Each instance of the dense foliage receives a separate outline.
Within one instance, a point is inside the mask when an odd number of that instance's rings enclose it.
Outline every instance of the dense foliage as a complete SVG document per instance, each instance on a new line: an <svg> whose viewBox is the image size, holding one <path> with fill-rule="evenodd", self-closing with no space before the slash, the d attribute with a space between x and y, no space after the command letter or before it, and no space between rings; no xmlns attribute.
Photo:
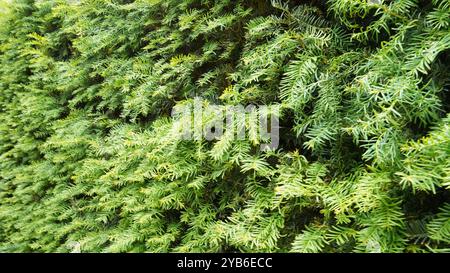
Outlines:
<svg viewBox="0 0 450 273"><path fill-rule="evenodd" d="M71 252L75 245L84 252L450 252L450 113L449 92L450 4L449 0L315 0L303 1L233 0L110 0L53 1L16 0L0 8L0 252ZM237 140L225 133L220 140L181 140L175 132L184 122L170 117L173 106L190 104L195 97L220 105L261 104L281 107L279 149L261 152L257 147L262 140L252 136L251 118L246 126L249 138Z"/></svg>

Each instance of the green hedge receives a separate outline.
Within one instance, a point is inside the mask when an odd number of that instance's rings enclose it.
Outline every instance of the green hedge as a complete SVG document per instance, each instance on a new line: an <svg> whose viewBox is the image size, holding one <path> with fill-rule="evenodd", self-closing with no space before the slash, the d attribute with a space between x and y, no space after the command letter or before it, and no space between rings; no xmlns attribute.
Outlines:
<svg viewBox="0 0 450 273"><path fill-rule="evenodd" d="M85 252L450 252L450 247L450 69L450 2L446 0L343 0L275 1L253 0L112 0L50 1L18 0L1 4L0 59L0 252L70 252L77 248ZM171 116L172 107L191 104L196 96L208 103L222 105L267 105L280 107L280 144L277 150L259 151L259 138L231 139L226 133L219 141L181 140L173 132L183 123ZM250 136L252 124L245 124Z"/></svg>

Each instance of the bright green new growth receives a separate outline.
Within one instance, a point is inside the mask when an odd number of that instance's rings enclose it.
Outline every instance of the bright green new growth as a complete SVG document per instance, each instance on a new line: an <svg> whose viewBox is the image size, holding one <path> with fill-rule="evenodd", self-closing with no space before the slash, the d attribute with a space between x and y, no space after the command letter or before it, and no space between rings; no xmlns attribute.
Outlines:
<svg viewBox="0 0 450 273"><path fill-rule="evenodd" d="M450 252L450 68L450 2L446 0L338 0L322 1L140 0L50 1L17 0L0 4L0 252L70 252L77 243L84 252ZM172 107L188 104L197 96L214 104L229 105L265 104L280 107L280 145L277 150L261 152L250 122L245 125L248 138L240 141L225 133L219 141L181 140L175 133L184 122L170 118Z"/></svg>

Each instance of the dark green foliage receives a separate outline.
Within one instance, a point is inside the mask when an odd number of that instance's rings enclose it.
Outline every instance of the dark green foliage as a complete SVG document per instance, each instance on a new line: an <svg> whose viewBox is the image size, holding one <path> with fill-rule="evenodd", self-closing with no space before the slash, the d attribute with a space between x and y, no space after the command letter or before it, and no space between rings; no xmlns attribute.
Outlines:
<svg viewBox="0 0 450 273"><path fill-rule="evenodd" d="M450 1L373 0L288 1L122 0L50 1L16 0L7 6L0 1L0 197L0 252L71 252L78 246L84 252L450 252L450 134L449 95ZM251 119L247 125L248 139L236 140L226 133L219 141L180 140L177 133L185 121L170 118L172 107L191 104L198 95L206 102L224 105L266 104L282 108L280 146L276 151L259 152L258 145L263 140L253 137Z"/></svg>

